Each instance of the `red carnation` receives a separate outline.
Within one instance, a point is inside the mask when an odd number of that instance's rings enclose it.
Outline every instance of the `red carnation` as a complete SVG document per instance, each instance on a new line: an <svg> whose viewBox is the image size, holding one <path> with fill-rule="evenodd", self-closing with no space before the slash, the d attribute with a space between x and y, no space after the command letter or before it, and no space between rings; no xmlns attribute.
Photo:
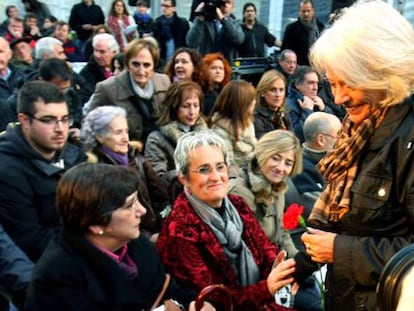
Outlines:
<svg viewBox="0 0 414 311"><path fill-rule="evenodd" d="M292 204L288 206L283 216L283 225L286 230L291 230L295 229L300 225L304 225L306 229L306 225L302 216L302 215L304 211L304 206L296 203L292 203Z"/></svg>

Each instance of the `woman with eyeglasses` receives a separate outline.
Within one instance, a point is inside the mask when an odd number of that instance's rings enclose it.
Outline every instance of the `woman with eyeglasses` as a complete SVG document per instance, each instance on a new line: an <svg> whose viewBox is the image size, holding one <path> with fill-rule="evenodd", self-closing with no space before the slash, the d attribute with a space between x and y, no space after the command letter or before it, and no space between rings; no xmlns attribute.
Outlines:
<svg viewBox="0 0 414 311"><path fill-rule="evenodd" d="M102 105L113 105L122 107L127 111L129 134L130 138L138 149L142 149L150 132L158 129L156 122L159 116L160 106L165 97L165 94L170 84L168 76L158 73L154 71L159 58L159 49L152 41L144 38L131 41L126 47L125 56L125 65L127 69L113 79L109 79L97 84L95 92L92 96L90 106L90 110Z"/></svg>
<svg viewBox="0 0 414 311"><path fill-rule="evenodd" d="M145 234L149 237L151 241L155 242L160 228L162 219L160 214L164 208L172 205L165 184L153 169L151 163L147 160L135 149L129 143L127 116L125 109L115 106L102 106L90 111L83 121L81 132L81 137L83 144L88 156L88 162L93 163L104 163L123 166L132 169L140 177L139 188L142 204L147 208L147 214L143 216L141 226Z"/></svg>
<svg viewBox="0 0 414 311"><path fill-rule="evenodd" d="M278 71L273 69L264 73L259 82L256 88L256 106L254 114L254 126L257 139L259 139L266 133L277 129L288 130L291 128L289 119L285 112L286 86L286 78Z"/></svg>
<svg viewBox="0 0 414 311"><path fill-rule="evenodd" d="M295 261L291 259L283 260L287 252L279 252L276 246L270 242L248 205L238 196L227 194L229 184L227 147L221 137L211 130L187 133L179 139L174 156L178 178L185 188L176 200L173 209L163 224L157 243L157 249L165 266L174 276L183 287L199 290L213 283L222 283L230 289L235 310L243 311L262 310L287 310L275 304L274 294L281 288L293 281L290 275L295 269Z"/></svg>
<svg viewBox="0 0 414 311"><path fill-rule="evenodd" d="M146 210L141 203L141 194L137 191L139 180L134 172L124 167L115 165L84 163L73 168L62 176L57 189L57 208L62 221L63 227L58 236L52 240L34 269L25 310L87 310L91 311L112 310L150 310L162 303L175 305L180 304L187 308L195 297L195 292L180 288L174 280L167 275L154 247L145 236L141 236L141 222ZM204 303L203 310L215 310L209 303ZM196 310L192 303L189 310Z"/></svg>

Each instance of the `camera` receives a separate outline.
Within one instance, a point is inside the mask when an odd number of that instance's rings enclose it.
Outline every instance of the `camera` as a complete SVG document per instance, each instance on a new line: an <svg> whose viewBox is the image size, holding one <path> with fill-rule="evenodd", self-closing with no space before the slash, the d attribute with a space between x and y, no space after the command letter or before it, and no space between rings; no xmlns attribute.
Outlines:
<svg viewBox="0 0 414 311"><path fill-rule="evenodd" d="M204 16L206 20L212 20L216 18L216 8L227 5L225 0L207 0L209 1L205 1L205 4L202 11L199 12L199 14Z"/></svg>

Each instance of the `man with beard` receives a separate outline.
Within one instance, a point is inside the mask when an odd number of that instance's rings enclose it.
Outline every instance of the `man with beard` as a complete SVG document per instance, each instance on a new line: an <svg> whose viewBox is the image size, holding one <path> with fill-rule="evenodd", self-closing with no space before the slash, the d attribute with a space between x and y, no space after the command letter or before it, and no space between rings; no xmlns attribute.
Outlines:
<svg viewBox="0 0 414 311"><path fill-rule="evenodd" d="M288 25L285 31L281 50L290 49L296 53L297 57L297 61L299 65L309 65L308 53L309 49L320 35L324 28L324 25L316 19L315 15L314 4L312 0L302 0L299 5L299 16L298 20Z"/></svg>
<svg viewBox="0 0 414 311"><path fill-rule="evenodd" d="M25 84L19 92L17 110L19 123L10 124L0 138L0 200L0 221L12 239L28 256L31 260L35 261L39 258L49 241L59 229L60 225L59 217L55 208L55 195L57 184L61 175L69 168L87 159L79 147L67 143L69 129L71 122L65 97L62 91L55 85L42 81L32 81Z"/></svg>

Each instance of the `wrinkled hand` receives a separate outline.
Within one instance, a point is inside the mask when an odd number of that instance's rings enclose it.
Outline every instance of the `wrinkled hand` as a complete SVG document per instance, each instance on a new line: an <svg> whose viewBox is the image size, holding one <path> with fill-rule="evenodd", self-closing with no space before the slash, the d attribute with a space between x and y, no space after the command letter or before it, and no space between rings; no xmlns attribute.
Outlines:
<svg viewBox="0 0 414 311"><path fill-rule="evenodd" d="M93 28L92 24L83 24L82 27L82 29L87 30L92 30Z"/></svg>
<svg viewBox="0 0 414 311"><path fill-rule="evenodd" d="M280 251L273 265L272 271L270 273L267 278L267 285L269 293L273 295L279 290L285 286L293 282L294 278L291 276L295 269L295 264L296 264L294 259L290 259L284 260L286 256L286 251ZM292 288L292 293L296 294L299 286L295 283Z"/></svg>
<svg viewBox="0 0 414 311"><path fill-rule="evenodd" d="M304 233L301 238L304 244L306 249L306 253L310 256L313 261L321 263L333 263L333 259L334 241L337 234L320 230L309 228L310 233Z"/></svg>
<svg viewBox="0 0 414 311"><path fill-rule="evenodd" d="M308 96L304 96L303 100L298 99L298 103L302 109L306 109L313 110L314 108L314 101L309 97Z"/></svg>
<svg viewBox="0 0 414 311"><path fill-rule="evenodd" d="M216 310L214 306L213 306L208 302L205 301L203 304L203 308L202 306L201 311L214 311ZM196 310L195 305L195 301L192 301L189 306L189 307L188 311L194 311Z"/></svg>

